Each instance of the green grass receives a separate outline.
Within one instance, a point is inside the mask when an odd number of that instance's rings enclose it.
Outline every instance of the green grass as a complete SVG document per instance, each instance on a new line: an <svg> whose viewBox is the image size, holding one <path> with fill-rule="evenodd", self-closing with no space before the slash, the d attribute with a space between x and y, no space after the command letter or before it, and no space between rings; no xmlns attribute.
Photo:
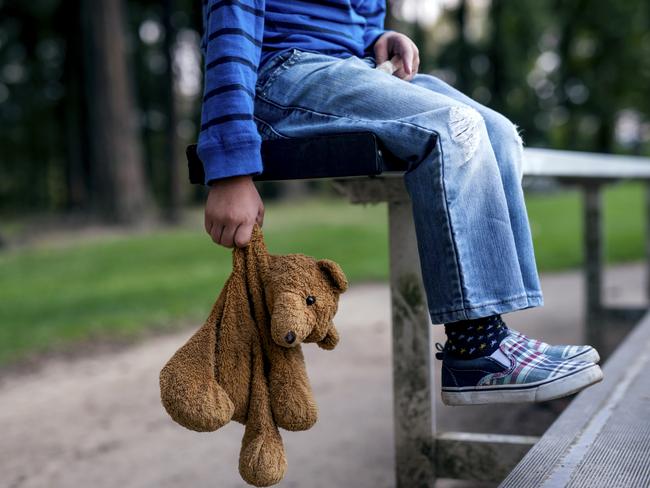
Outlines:
<svg viewBox="0 0 650 488"><path fill-rule="evenodd" d="M129 339L154 328L171 328L180 323L201 324L230 270L230 252L214 245L197 224L196 229L175 229L142 235L89 239L66 245L43 245L0 254L0 364L91 338ZM387 235L385 206L351 206L339 200L310 202L297 205L272 205L266 210L265 235L269 248L276 253L301 252L338 261L352 282L387 279ZM577 266L581 261L581 243L580 198L577 192L564 192L549 196L533 195L527 199L540 270L554 270ZM610 261L632 260L642 256L642 187L638 185L620 185L608 191L606 218Z"/></svg>
<svg viewBox="0 0 650 488"><path fill-rule="evenodd" d="M527 206L533 237L538 268L542 271L560 270L580 266L582 262L583 249L582 234L582 198L578 191L567 191L550 195L534 195L527 197ZM606 259L609 263L629 261L642 258L644 250L644 187L639 184L626 183L613 186L605 190L605 249Z"/></svg>
<svg viewBox="0 0 650 488"><path fill-rule="evenodd" d="M200 225L194 229L179 229L143 235L97 239L66 246L56 245L13 251L0 255L0 364L34 353L52 349L90 338L128 338L136 336L146 329L172 327L180 322L200 322L207 314L231 268L231 252L213 244ZM387 243L384 207L350 206L341 201L325 202L320 201L294 206L269 206L265 223L265 237L270 250L275 253L302 252L318 257L327 257L339 261L351 280L378 280L386 277Z"/></svg>

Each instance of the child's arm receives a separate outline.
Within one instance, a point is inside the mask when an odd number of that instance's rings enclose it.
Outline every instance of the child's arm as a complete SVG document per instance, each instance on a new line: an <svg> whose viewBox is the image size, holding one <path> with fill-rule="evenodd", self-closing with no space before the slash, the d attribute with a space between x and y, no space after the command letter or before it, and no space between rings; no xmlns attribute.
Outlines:
<svg viewBox="0 0 650 488"><path fill-rule="evenodd" d="M214 241L227 247L244 246L248 243L254 222L263 223L263 204L250 176L262 172L261 149L261 139L253 119L255 88L262 43L265 0L208 0L203 2L203 14L204 32L202 43L205 65L205 84L200 131L198 141L198 155L203 163L206 177L205 183L211 186L205 209L205 228Z"/></svg>

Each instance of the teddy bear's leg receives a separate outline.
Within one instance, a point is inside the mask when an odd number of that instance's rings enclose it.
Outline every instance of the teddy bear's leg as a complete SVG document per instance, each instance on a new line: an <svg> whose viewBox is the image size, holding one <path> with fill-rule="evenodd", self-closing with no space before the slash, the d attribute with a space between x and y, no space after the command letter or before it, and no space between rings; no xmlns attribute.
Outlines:
<svg viewBox="0 0 650 488"><path fill-rule="evenodd" d="M279 483L283 478L287 468L287 463L284 451L284 447L277 426L273 425L264 428L260 431L259 427L254 427L247 424L242 442L242 448L240 452L239 471L244 481L254 486L263 487L269 486Z"/></svg>
<svg viewBox="0 0 650 488"><path fill-rule="evenodd" d="M166 410L175 421L189 429L197 431L215 431L230 421L234 412L234 405L225 390L215 380L215 358L216 330L223 306L223 297L220 296L209 319L171 358L160 373L161 400Z"/></svg>
<svg viewBox="0 0 650 488"><path fill-rule="evenodd" d="M268 385L265 377L261 347L257 344L253 353L253 367L251 383L251 393L245 431L240 452L239 467L240 474L247 483L260 487L273 485L282 480L287 467L287 463L283 443L278 429L274 421L271 409Z"/></svg>
<svg viewBox="0 0 650 488"><path fill-rule="evenodd" d="M271 365L269 376L271 402L274 418L278 426L286 430L295 431L307 430L313 426L317 420L318 410L307 374L302 350L300 345L290 348L280 347L273 343L269 345L269 351L268 355Z"/></svg>

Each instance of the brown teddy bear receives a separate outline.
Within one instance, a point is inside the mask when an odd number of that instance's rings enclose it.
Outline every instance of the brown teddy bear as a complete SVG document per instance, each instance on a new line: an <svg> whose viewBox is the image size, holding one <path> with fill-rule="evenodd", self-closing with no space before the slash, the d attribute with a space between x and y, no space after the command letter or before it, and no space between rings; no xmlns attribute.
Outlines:
<svg viewBox="0 0 650 488"><path fill-rule="evenodd" d="M197 431L213 431L234 420L246 425L240 453L239 470L244 481L256 486L267 486L277 483L283 478L287 465L282 441L277 427L295 431L309 429L317 420L317 410L306 371L300 343L315 342L324 349L333 349L340 338L331 320L337 310L339 295L347 289L347 281L339 265L329 260L317 260L301 254L283 255L270 255L265 247L261 230L256 226L250 243L246 248L233 250L233 269L206 322L174 355L160 372L161 399L166 410L175 421L187 428Z"/></svg>

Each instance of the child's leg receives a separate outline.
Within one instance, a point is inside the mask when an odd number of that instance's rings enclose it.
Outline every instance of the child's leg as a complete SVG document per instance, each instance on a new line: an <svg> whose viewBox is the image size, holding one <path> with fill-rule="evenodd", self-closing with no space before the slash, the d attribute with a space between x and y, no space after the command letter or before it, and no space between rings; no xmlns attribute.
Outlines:
<svg viewBox="0 0 650 488"><path fill-rule="evenodd" d="M521 146L513 126L502 117L450 91L441 93L434 89L433 80L422 79L424 87L375 70L372 58L338 58L295 50L291 54L272 61L259 71L255 102L255 115L260 133L266 138L299 137L366 130L375 133L392 153L410 164L404 179L412 201L420 259L430 315L434 323L447 323L470 319L480 319L487 322L459 324L472 336L455 338L472 342L499 340L498 350L472 359L452 355L448 346L443 354L442 394L445 402L452 404L535 401L567 395L599 380L602 375L598 366L590 362L567 360L562 349L558 360L540 351L541 344L498 327L496 314L537 306L542 303L523 197L521 193ZM490 336L496 327L499 337Z"/></svg>
<svg viewBox="0 0 650 488"><path fill-rule="evenodd" d="M516 244L520 267L525 286L528 290L540 290L539 281L535 262L533 246L528 219L525 207L523 191L521 186L523 159L522 141L515 125L503 115L489 108L484 106L437 78L429 75L419 74L413 78L412 83L452 98L476 110L482 117L485 123L490 141L496 158L508 205L511 226Z"/></svg>
<svg viewBox="0 0 650 488"><path fill-rule="evenodd" d="M537 282L528 287L522 275L517 245L509 213L524 214L523 200L513 200L512 205L521 204L518 208L510 209L497 160L491 145L485 121L476 110L449 97L375 70L365 61L354 57L343 60L319 54L295 51L293 55L281 63L261 71L258 83L255 110L259 131L267 138L296 137L320 134L366 130L374 132L394 154L411 164L405 179L413 204L419 250L430 313L435 324L506 312L541 305L542 298Z"/></svg>

